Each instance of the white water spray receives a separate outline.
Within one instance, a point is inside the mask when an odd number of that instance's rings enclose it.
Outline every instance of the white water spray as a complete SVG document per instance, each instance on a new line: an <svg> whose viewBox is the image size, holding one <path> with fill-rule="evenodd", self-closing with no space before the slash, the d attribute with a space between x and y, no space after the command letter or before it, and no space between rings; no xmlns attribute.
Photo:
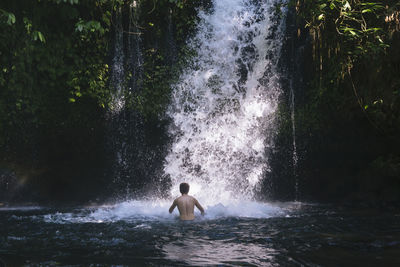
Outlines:
<svg viewBox="0 0 400 267"><path fill-rule="evenodd" d="M251 200L262 177L264 168L268 168L265 150L274 143L267 137L274 129L274 114L277 108L278 98L281 91L277 69L283 35L283 19L279 20L274 11L283 1L214 0L211 12L199 11L200 20L197 35L188 43L197 53L190 67L185 70L173 91L172 101L168 113L173 120L169 134L175 138L170 152L166 158L164 170L172 180L171 196L179 195L178 185L182 182L188 182L191 186L190 193L194 195L203 203L208 206L220 203L226 205L236 200Z"/></svg>

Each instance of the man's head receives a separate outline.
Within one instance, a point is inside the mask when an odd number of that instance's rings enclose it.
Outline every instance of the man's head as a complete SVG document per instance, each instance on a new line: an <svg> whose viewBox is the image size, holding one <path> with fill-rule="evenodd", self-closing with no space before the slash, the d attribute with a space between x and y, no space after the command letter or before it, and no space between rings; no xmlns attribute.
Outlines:
<svg viewBox="0 0 400 267"><path fill-rule="evenodd" d="M183 194L188 194L189 190L189 184L187 183L181 183L180 186L180 192Z"/></svg>

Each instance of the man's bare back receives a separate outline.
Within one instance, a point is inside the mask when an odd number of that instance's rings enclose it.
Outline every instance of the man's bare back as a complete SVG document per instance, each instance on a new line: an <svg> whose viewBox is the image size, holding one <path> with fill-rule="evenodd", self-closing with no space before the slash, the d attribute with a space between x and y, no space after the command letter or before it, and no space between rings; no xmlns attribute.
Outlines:
<svg viewBox="0 0 400 267"><path fill-rule="evenodd" d="M183 220L193 220L194 218L194 206L196 206L200 211L203 216L204 214L204 210L203 208L197 200L193 197L188 195L187 192L189 191L189 187L190 186L185 183L182 184L188 185L187 186L187 190L181 191L182 195L173 201L173 203L169 209L169 213L172 213L175 207L178 206L178 208L180 215L180 219Z"/></svg>

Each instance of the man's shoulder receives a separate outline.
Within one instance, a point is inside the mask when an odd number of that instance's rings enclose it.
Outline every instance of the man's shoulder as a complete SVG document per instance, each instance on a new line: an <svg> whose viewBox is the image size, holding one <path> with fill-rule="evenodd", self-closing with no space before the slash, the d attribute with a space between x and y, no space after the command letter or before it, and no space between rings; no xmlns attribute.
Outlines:
<svg viewBox="0 0 400 267"><path fill-rule="evenodd" d="M193 196L189 195L183 195L174 200L177 201L182 200L186 200L190 199L191 200L196 201L196 200Z"/></svg>
<svg viewBox="0 0 400 267"><path fill-rule="evenodd" d="M196 201L196 198L192 197L194 196L189 196L191 200Z"/></svg>

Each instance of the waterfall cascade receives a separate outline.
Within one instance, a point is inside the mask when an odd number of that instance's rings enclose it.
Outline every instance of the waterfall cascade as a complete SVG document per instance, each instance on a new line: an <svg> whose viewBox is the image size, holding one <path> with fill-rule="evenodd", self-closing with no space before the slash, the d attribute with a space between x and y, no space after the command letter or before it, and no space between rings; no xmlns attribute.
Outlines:
<svg viewBox="0 0 400 267"><path fill-rule="evenodd" d="M123 88L125 76L124 59L125 61L123 35L123 24L122 11L120 7L115 13L114 40L114 46L113 57L110 80L110 85L113 87L114 93L112 97L109 115L111 138L108 140L113 153L113 158L112 175L114 183L118 183L122 180L123 173L127 165L127 160L126 153L127 143L123 136L125 132L126 122L123 118L122 114L124 109L125 103L124 88Z"/></svg>
<svg viewBox="0 0 400 267"><path fill-rule="evenodd" d="M137 176L137 162L139 157L144 161L138 144L143 144L143 135L142 118L134 111L127 107L127 96L128 96L140 90L138 85L142 76L142 69L143 59L141 51L141 38L137 27L140 9L136 1L133 1L131 5L125 9L121 7L114 12L114 46L110 80L110 85L114 91L112 98L109 115L109 144L111 167L111 175L115 186L120 194L124 190L127 196L135 186L135 181L132 177Z"/></svg>
<svg viewBox="0 0 400 267"><path fill-rule="evenodd" d="M135 102L141 94L146 91L145 82L148 78L145 73L150 71L148 66L146 71L145 62L151 60L146 52L149 48L162 47L172 53L165 56L164 64L173 64L177 53L173 37L172 16L166 18L167 25L163 26L166 40L159 40L155 38L151 40L145 38L153 33L140 24L147 20L146 1L133 1L123 3L113 14L114 24L114 42L110 81L110 86L113 90L113 94L108 119L109 126L108 139L108 152L110 167L106 177L111 177L113 182L110 186L110 190L118 200L134 198L140 198L155 195L161 197L167 195L162 189L166 183L163 179L162 170L162 163L165 156L166 141L164 128L166 124L162 119L147 119Z"/></svg>
<svg viewBox="0 0 400 267"><path fill-rule="evenodd" d="M266 150L273 146L274 116L281 91L279 80L278 64L284 31L283 6L284 2L277 1L214 0L212 9L199 12L200 20L197 33L189 42L189 46L197 52L189 67L182 74L173 91L172 100L168 112L172 122L168 133L175 139L165 160L164 171L172 180L171 194L175 196L179 195L178 184L185 181L191 184L191 193L206 205L221 203L229 203L235 200L252 200L263 176L263 171L268 167Z"/></svg>

